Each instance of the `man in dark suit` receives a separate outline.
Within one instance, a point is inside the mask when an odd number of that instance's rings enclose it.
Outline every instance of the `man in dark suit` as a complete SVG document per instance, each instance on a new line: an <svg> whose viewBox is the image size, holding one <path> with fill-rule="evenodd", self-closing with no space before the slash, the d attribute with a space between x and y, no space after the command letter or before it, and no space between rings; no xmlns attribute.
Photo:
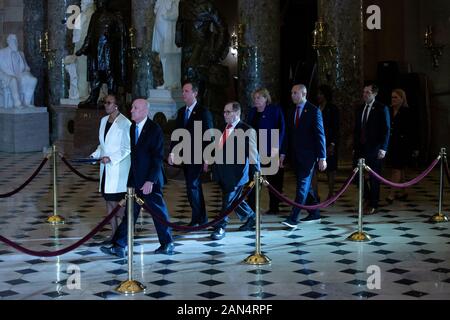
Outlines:
<svg viewBox="0 0 450 320"><path fill-rule="evenodd" d="M235 201L241 197L244 187L253 177L255 173L260 171L260 165L256 142L256 132L248 125L240 120L241 110L241 105L237 102L232 102L225 105L224 110L224 117L227 125L219 141L215 156L216 163L213 168L213 174L215 179L222 189L222 206L221 213L226 212ZM235 211L241 221L247 219L245 223L239 227L239 231L247 231L252 230L255 226L255 214L245 200L238 205ZM216 223L215 229L210 236L212 240L221 240L225 235L225 228L228 221L228 217L226 217L217 224Z"/></svg>
<svg viewBox="0 0 450 320"><path fill-rule="evenodd" d="M187 82L183 85L183 92L182 90L183 99L186 105L178 110L175 129L183 129L188 130L191 139L190 150L190 156L184 158L183 170L185 176L186 188L189 202L192 209L192 217L189 226L197 226L207 223L207 216L202 188L201 177L202 171L207 172L208 168L207 164L203 162L203 151L206 146L206 142L203 142L203 133L213 127L211 113L197 102L198 87L195 83ZM173 165L175 156L173 149L177 143L172 140L170 148L170 153L168 159L169 165ZM195 126L199 126L201 129L202 136L199 136L197 141L193 140L195 139L194 130Z"/></svg>
<svg viewBox="0 0 450 320"><path fill-rule="evenodd" d="M165 182L165 178L163 170L164 148L164 137L160 126L148 118L148 102L143 99L137 99L132 103L131 116L133 122L130 128L131 150L131 166L127 185L134 188L137 196L144 200L146 204L152 211L168 222L169 218L167 208L163 196L162 190ZM124 218L112 239L112 246L108 247L105 246L100 248L102 252L121 257L125 257L125 248L127 245L127 218ZM155 254L173 254L174 246L170 228L160 223L157 219L153 218L154 223L161 246L155 250ZM134 204L134 223L136 223L141 207L136 201Z"/></svg>
<svg viewBox="0 0 450 320"><path fill-rule="evenodd" d="M376 172L381 174L382 161L385 157L388 147L390 131L390 116L388 107L375 100L378 93L377 85L371 84L365 87L363 93L364 104L358 108L355 119L354 142L354 166L356 166L358 159L364 158L366 164ZM369 184L365 180L364 199L365 199L364 210L364 214L373 214L377 212L380 193L380 185L378 180L370 175Z"/></svg>
<svg viewBox="0 0 450 320"><path fill-rule="evenodd" d="M296 177L296 197L295 201L300 204L304 204L313 205L318 203L318 198L312 186L311 181L314 174L315 167L317 162L320 171L325 171L327 166L326 159L326 142L321 111L306 99L307 93L307 89L303 84L294 85L291 91L291 95L295 108L289 111L286 119L287 135L288 139L287 143L283 145L283 149L280 158L280 166L284 166L284 161L287 154L291 160ZM291 214L282 224L292 228L296 228L298 224L298 219L300 212L299 208L294 207ZM321 223L320 213L318 209L308 211L309 215L299 221L303 223Z"/></svg>

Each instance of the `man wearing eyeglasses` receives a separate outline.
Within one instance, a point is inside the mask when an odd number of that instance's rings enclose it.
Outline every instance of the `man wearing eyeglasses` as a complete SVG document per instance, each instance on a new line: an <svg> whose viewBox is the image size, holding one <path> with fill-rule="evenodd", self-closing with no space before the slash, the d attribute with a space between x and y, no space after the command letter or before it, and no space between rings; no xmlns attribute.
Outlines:
<svg viewBox="0 0 450 320"><path fill-rule="evenodd" d="M224 118L226 123L226 127L218 143L218 148L216 148L215 163L213 170L213 174L215 179L222 189L222 203L221 214L229 210L234 203L241 197L245 185L251 180L255 173L260 171L260 166L256 140L256 131L247 124L240 120L241 110L241 105L237 102L230 102L224 106ZM247 220L244 224L239 227L239 231L247 231L252 230L255 226L255 213L244 199L234 210L241 221ZM214 240L219 240L225 237L225 229L229 219L226 217L218 223L210 236Z"/></svg>

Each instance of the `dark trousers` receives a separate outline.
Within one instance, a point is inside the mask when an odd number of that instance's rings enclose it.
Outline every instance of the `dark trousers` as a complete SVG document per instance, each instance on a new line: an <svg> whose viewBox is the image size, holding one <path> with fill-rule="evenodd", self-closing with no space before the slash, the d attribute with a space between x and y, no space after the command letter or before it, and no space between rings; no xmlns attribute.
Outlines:
<svg viewBox="0 0 450 320"><path fill-rule="evenodd" d="M277 190L281 193L283 192L284 169L280 168L277 173L278 174L265 176L265 177L270 184ZM274 195L270 192L269 193L269 211L274 212L278 212L279 210L279 206L280 200ZM249 195L248 198L248 203L253 210L254 212L255 210L255 190L253 189Z"/></svg>
<svg viewBox="0 0 450 320"><path fill-rule="evenodd" d="M152 193L144 196L141 191L136 188L136 192L139 197L144 200L146 205L155 213L168 222L169 218L167 207L160 187L156 184L154 184ZM127 247L128 222L128 211L113 237L113 243L121 247ZM170 228L164 225L154 218L153 219L160 244L162 245L173 242ZM141 206L134 202L134 224L136 223L141 207Z"/></svg>
<svg viewBox="0 0 450 320"><path fill-rule="evenodd" d="M201 174L203 169L203 165L183 165L184 176L185 174L186 189L189 202L192 209L192 222L201 224L207 222L207 217L204 198L203 191L202 192Z"/></svg>
<svg viewBox="0 0 450 320"><path fill-rule="evenodd" d="M244 187L245 186L237 186L233 191L229 192L223 192L222 199L222 204L221 213L223 213L231 207L231 205L241 197ZM243 221L251 217L256 217L254 212L245 200L240 203L234 211L238 216L241 221ZM225 228L229 220L228 216L223 219L216 225L216 229L220 227Z"/></svg>
<svg viewBox="0 0 450 320"><path fill-rule="evenodd" d="M296 195L295 202L304 205L313 205L318 204L318 198L312 186L312 178L314 174L315 164L309 171L305 170L301 170L295 167L296 181ZM294 207L290 216L293 221L297 221L300 214L301 209ZM320 218L320 212L317 208L316 210L308 210L309 215L311 215L315 218Z"/></svg>

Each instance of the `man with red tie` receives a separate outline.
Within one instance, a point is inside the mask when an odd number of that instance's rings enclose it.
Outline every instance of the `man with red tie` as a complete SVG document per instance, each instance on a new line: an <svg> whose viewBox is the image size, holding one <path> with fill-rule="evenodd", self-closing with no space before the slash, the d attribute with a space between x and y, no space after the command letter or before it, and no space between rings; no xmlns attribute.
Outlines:
<svg viewBox="0 0 450 320"><path fill-rule="evenodd" d="M222 189L222 206L221 213L226 212L235 201L241 197L244 187L253 177L255 173L260 171L260 166L256 140L256 131L247 124L240 120L241 110L241 105L237 102L230 102L224 106L224 117L227 125L219 141L219 146L216 152L215 159L215 163L213 167L213 176ZM245 200L236 207L235 211L241 221L247 220L243 225L239 227L239 231L247 231L252 230L255 226L255 214ZM226 217L218 223L210 237L214 240L221 240L225 235L225 228L228 221L228 217Z"/></svg>
<svg viewBox="0 0 450 320"><path fill-rule="evenodd" d="M355 121L354 142L354 166L356 166L358 159L364 158L367 165L377 173L381 174L382 161L387 153L390 133L390 116L388 107L381 103L375 100L379 90L375 84L369 84L364 88L363 95L364 104L358 108ZM380 193L380 185L377 179L371 176L368 184L365 180L364 197L364 214L375 214L378 210L378 205Z"/></svg>
<svg viewBox="0 0 450 320"><path fill-rule="evenodd" d="M283 146L280 158L280 167L283 167L286 155L290 158L296 177L296 197L295 201L300 204L305 204L312 205L318 203L318 198L312 187L311 182L317 164L320 171L325 171L327 166L326 159L326 143L321 110L306 100L307 90L303 84L298 85L294 85L291 91L291 97L294 104L295 108L289 112L286 120L287 136L288 140ZM291 215L281 223L291 228L296 228L298 224L298 220L300 212L299 208L293 207ZM321 223L319 210L308 210L308 216L300 220L301 223Z"/></svg>

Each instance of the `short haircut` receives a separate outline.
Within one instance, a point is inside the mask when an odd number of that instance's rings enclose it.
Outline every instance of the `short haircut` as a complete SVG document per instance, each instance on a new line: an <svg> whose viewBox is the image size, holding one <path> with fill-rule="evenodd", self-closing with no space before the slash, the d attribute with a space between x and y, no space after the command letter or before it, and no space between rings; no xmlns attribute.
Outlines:
<svg viewBox="0 0 450 320"><path fill-rule="evenodd" d="M241 109L241 106L239 102L233 101L229 101L231 102L226 103L226 105L231 104L232 106L233 111L237 112L238 110L240 113Z"/></svg>
<svg viewBox="0 0 450 320"><path fill-rule="evenodd" d="M264 88L258 88L252 93L252 97L254 100L255 95L258 94L265 98L267 100L267 104L271 104L271 97L268 89Z"/></svg>
<svg viewBox="0 0 450 320"><path fill-rule="evenodd" d="M303 84L296 84L293 86L298 86L300 89L300 91L307 93L307 87Z"/></svg>
<svg viewBox="0 0 450 320"><path fill-rule="evenodd" d="M379 90L379 87L374 83L369 83L364 87L371 87L372 90L371 90L373 94L378 94Z"/></svg>
<svg viewBox="0 0 450 320"><path fill-rule="evenodd" d="M191 81L187 81L183 82L183 87L188 84L191 84L192 87L192 91L198 93L199 91L199 87L198 83Z"/></svg>

